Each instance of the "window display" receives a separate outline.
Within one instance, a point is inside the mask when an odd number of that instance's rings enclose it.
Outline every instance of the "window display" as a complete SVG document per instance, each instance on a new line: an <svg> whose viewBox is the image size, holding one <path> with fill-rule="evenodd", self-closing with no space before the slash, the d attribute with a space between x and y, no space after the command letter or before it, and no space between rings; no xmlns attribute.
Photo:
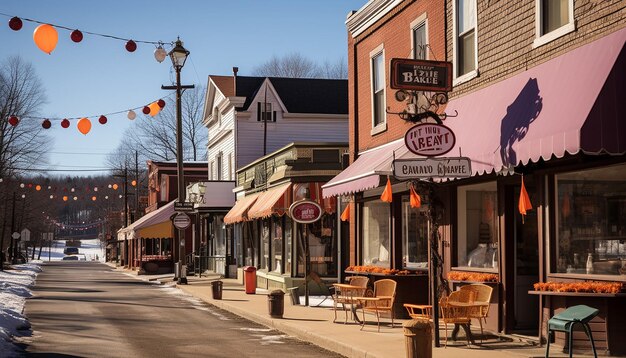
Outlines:
<svg viewBox="0 0 626 358"><path fill-rule="evenodd" d="M626 275L626 164L556 175L557 201L557 229L556 267L552 268L552 272L565 273L608 275Z"/></svg>
<svg viewBox="0 0 626 358"><path fill-rule="evenodd" d="M381 267L390 268L390 205L378 199L363 203L362 237L363 265L372 265Z"/></svg>
<svg viewBox="0 0 626 358"><path fill-rule="evenodd" d="M428 241L430 234L430 224L428 216L428 205L423 202L419 208L412 208L410 205L410 200L408 195L402 197L402 218L403 268L415 269L428 268Z"/></svg>
<svg viewBox="0 0 626 358"><path fill-rule="evenodd" d="M488 271L496 271L498 266L498 225L497 202L497 187L495 181L480 184L458 187L458 230L457 263L459 267L479 268Z"/></svg>

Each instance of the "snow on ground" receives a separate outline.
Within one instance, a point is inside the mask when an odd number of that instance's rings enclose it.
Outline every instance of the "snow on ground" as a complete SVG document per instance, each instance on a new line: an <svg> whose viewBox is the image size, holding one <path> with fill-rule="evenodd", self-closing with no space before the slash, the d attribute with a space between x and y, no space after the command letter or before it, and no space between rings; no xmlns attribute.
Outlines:
<svg viewBox="0 0 626 358"><path fill-rule="evenodd" d="M11 337L23 335L21 333L30 328L30 324L23 314L25 300L33 295L30 287L34 286L36 275L42 271L39 264L49 261L60 261L64 256L65 240L58 240L53 242L52 248L44 247L39 255L39 247L35 252L35 258L40 257L25 264L13 265L10 270L0 271L0 357L10 357L18 354ZM79 260L105 262L105 252L104 247L97 238L92 240L82 240L79 250ZM31 258L31 252L27 256Z"/></svg>
<svg viewBox="0 0 626 358"><path fill-rule="evenodd" d="M29 329L30 325L28 321L23 315L23 308L25 303L25 299L32 296L32 292L30 289L34 284L36 276L42 270L39 266L42 261L34 261L26 264L14 265L11 270L0 271L0 357L8 357L15 353L15 347L11 341L13 336L19 336L21 331Z"/></svg>

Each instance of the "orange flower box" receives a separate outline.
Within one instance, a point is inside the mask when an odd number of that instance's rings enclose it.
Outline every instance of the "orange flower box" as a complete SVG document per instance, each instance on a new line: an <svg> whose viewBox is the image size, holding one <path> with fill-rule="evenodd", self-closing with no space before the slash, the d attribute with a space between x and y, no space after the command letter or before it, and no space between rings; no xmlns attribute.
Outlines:
<svg viewBox="0 0 626 358"><path fill-rule="evenodd" d="M573 282L553 282L550 281L546 282L541 282L533 284L535 291L564 292L593 293L619 293L623 291L623 284L620 282L599 282L595 281Z"/></svg>
<svg viewBox="0 0 626 358"><path fill-rule="evenodd" d="M459 281L482 282L498 282L500 277L496 274L474 272L454 271L450 271L447 276L448 280L455 281Z"/></svg>

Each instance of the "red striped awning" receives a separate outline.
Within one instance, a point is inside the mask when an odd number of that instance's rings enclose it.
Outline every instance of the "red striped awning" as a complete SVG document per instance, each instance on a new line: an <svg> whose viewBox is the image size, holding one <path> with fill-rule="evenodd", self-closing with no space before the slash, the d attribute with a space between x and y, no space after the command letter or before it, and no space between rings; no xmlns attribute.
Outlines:
<svg viewBox="0 0 626 358"><path fill-rule="evenodd" d="M234 224L240 222L249 220L248 213L251 206L255 203L259 196L259 194L253 194L239 199L231 209L226 215L223 220L225 224Z"/></svg>
<svg viewBox="0 0 626 358"><path fill-rule="evenodd" d="M265 192L261 193L255 203L248 212L248 218L251 219L264 218L273 215L283 216L287 212L291 203L291 183L285 183L269 189Z"/></svg>

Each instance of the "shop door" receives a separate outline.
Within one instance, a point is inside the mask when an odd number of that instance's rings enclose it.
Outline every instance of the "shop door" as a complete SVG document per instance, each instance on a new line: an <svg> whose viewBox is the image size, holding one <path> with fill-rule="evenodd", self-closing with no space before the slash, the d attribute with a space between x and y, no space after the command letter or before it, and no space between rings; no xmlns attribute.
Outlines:
<svg viewBox="0 0 626 358"><path fill-rule="evenodd" d="M511 246L512 250L508 250L509 256L515 258L508 265L508 270L512 270L513 285L508 284L508 288L513 290L511 297L510 293L507 298L513 301L512 313L513 319L509 319L509 330L514 333L532 336L538 336L538 300L536 296L529 295L528 291L533 290L533 284L539 281L538 234L538 215L537 211L538 197L536 193L536 189L531 176L524 176L525 186L533 207L523 218L518 209L521 187L521 177L516 176L517 184L508 188L513 200L508 201L514 205L506 212L514 214L508 216L507 225L511 230L513 241Z"/></svg>

